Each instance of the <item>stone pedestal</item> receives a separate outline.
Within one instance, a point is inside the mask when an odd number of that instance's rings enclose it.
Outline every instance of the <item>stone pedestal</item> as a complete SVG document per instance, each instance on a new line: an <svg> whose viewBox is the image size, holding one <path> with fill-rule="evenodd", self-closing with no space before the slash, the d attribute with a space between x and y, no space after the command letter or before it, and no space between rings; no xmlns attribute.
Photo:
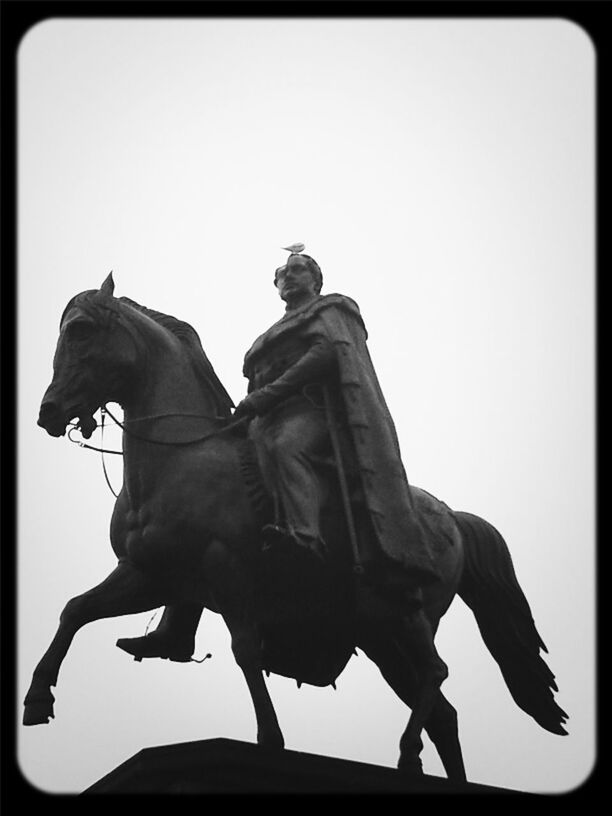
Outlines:
<svg viewBox="0 0 612 816"><path fill-rule="evenodd" d="M144 749L84 791L82 795L108 793L161 794L260 794L264 793L299 794L348 794L355 793L388 794L407 793L473 794L518 793L510 790L470 783L454 784L443 778L426 775L413 780L393 769L357 762L286 750L268 750L254 744L225 739L213 739Z"/></svg>

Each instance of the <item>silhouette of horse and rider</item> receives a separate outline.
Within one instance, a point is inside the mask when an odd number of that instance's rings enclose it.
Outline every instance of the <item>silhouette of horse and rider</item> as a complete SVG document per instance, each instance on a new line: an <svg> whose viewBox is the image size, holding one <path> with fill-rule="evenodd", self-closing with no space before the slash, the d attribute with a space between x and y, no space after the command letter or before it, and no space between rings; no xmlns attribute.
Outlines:
<svg viewBox="0 0 612 816"><path fill-rule="evenodd" d="M545 649L515 574L507 546L496 528L474 514L453 511L427 491L408 485L395 430L367 349L367 333L357 303L342 294L321 295L322 275L318 264L300 248L275 273L274 282L286 306L285 315L255 341L243 361L249 392L235 410L190 324L115 295L112 273L99 288L73 296L62 315L52 381L41 403L39 423L52 436L61 437L75 417L85 439L96 429L95 412L110 402L122 405L124 481L113 512L110 539L119 563L101 584L67 602L52 643L37 666L25 702L24 724L47 723L53 715L53 686L75 633L90 621L166 607L157 630L141 638L121 639L116 644L139 660L158 657L185 662L192 657L198 621L205 607L221 614L231 634L232 650L252 696L259 744L282 748L283 738L263 674L270 671L316 685L333 684L358 647L377 664L385 680L412 711L400 742L399 769L420 774L423 728L434 742L449 779L466 780L455 711L440 689L449 671L433 644L439 622L457 593L468 605L516 703L547 731L564 735L567 716L554 700L555 678L539 653Z"/></svg>

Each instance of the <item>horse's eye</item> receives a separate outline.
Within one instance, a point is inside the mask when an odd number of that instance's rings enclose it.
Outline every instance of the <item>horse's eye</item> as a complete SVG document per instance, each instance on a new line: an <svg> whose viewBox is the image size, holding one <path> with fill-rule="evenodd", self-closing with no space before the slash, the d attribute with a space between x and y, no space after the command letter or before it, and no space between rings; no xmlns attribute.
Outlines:
<svg viewBox="0 0 612 816"><path fill-rule="evenodd" d="M72 322L67 329L67 335L72 340L79 341L89 339L93 334L95 330L95 324L86 320L77 320Z"/></svg>

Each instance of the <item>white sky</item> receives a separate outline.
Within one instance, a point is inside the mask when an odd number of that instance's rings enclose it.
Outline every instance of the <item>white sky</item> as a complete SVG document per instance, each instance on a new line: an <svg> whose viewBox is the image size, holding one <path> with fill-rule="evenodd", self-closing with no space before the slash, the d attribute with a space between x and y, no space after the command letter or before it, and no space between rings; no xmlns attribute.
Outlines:
<svg viewBox="0 0 612 816"><path fill-rule="evenodd" d="M442 622L436 644L451 672L443 691L459 712L460 734L469 780L530 791L565 791L583 782L594 761L594 53L587 35L564 20L49 20L28 32L19 53L19 703L68 599L100 582L115 566L107 532L114 499L104 483L99 456L47 435L35 425L41 397L50 380L59 317L70 296L100 284L113 268L117 293L188 321L197 329L213 366L237 403L245 393L241 359L253 340L283 313L271 279L288 243L301 240L323 268L325 293L337 291L357 299L369 331L372 355L398 431L408 478L457 509L472 511L496 525L506 540L559 684L558 702L570 715L568 738L552 736L516 707L468 609L458 598ZM214 653L203 665L133 660L114 646L116 638L143 634L150 614L94 623L77 635L58 678L55 721L20 731L19 760L28 779L46 791L81 791L144 747L219 737L255 741L255 721L246 685L230 653L228 633L218 615L204 613L195 657ZM268 683L289 748L394 767L408 712L363 654L351 660L334 693L272 676ZM425 772L443 775L436 753L425 736ZM120 457L109 457L110 477L121 486ZM109 432L104 442L117 447L120 436Z"/></svg>

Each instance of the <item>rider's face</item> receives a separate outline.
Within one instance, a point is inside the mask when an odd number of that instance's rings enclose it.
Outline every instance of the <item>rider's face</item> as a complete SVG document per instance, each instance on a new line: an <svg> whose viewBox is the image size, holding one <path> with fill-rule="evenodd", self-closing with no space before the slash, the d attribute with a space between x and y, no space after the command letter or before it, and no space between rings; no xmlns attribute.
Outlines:
<svg viewBox="0 0 612 816"><path fill-rule="evenodd" d="M314 277L308 266L307 260L299 256L292 256L285 267L278 273L276 284L281 298L285 301L316 294Z"/></svg>

